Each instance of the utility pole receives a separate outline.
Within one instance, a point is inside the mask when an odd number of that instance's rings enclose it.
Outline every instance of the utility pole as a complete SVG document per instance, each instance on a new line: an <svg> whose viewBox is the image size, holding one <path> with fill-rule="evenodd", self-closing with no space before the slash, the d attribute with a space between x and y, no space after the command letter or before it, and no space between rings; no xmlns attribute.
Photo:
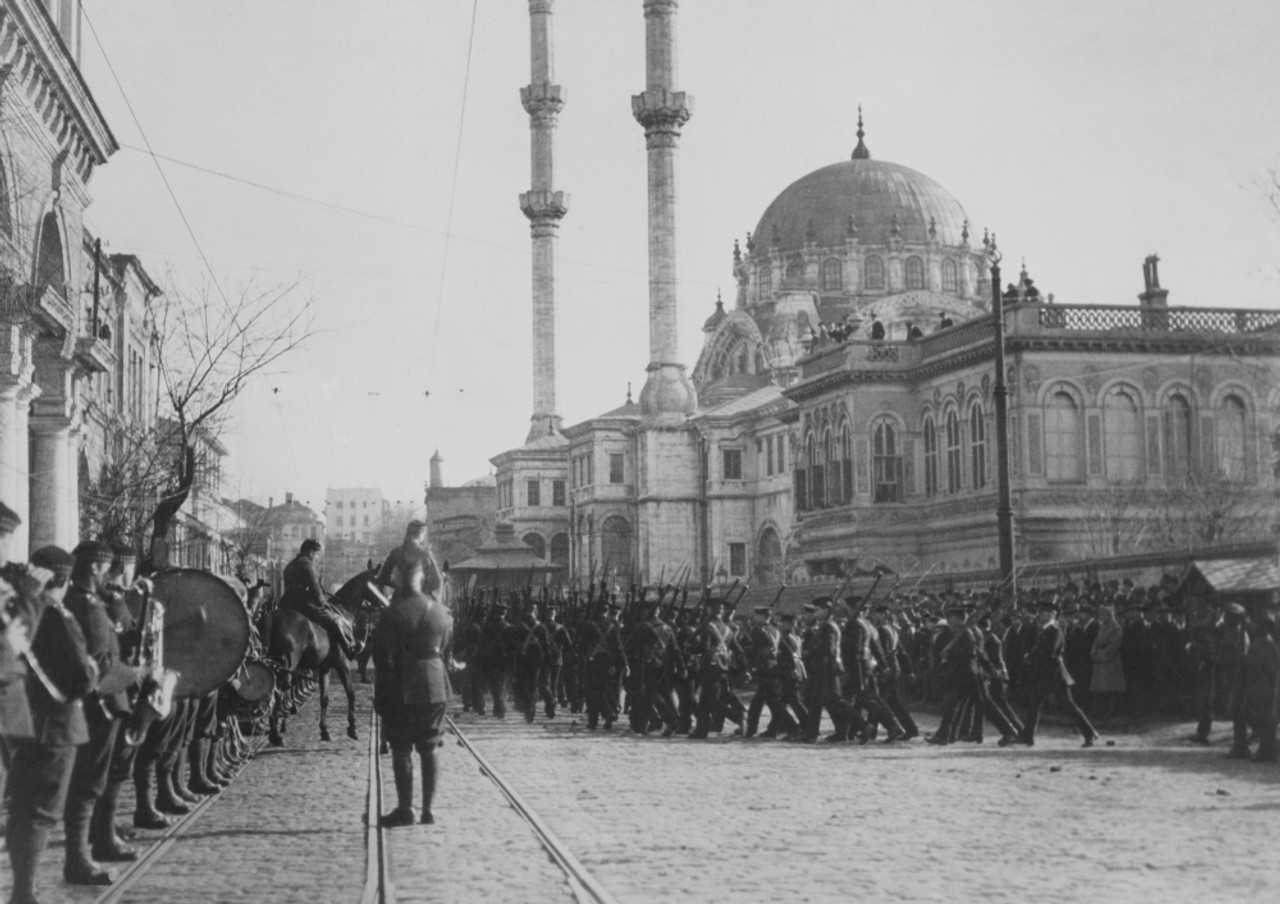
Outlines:
<svg viewBox="0 0 1280 904"><path fill-rule="evenodd" d="M1016 594L1009 459L1008 414L1008 389L1005 376L1004 319L1000 264L1002 258L993 233L988 252L991 268L992 304L993 311L995 368L994 394L996 437L998 497L997 511L1000 581L1002 599L1012 599Z"/></svg>

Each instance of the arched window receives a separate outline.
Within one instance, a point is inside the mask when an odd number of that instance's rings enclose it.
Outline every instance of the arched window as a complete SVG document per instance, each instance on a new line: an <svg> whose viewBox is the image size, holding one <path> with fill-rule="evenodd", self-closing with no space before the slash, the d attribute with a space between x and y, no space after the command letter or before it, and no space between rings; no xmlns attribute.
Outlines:
<svg viewBox="0 0 1280 904"><path fill-rule="evenodd" d="M864 270L864 288L871 290L883 290L885 285L885 272L883 260L877 256L870 256L865 259Z"/></svg>
<svg viewBox="0 0 1280 904"><path fill-rule="evenodd" d="M37 290L42 291L46 285L65 298L65 269L63 257L63 246L57 220L51 211L45 215L42 222L37 261Z"/></svg>
<svg viewBox="0 0 1280 904"><path fill-rule="evenodd" d="M962 454L961 449L961 434L959 417L955 409L949 409L946 416L947 492L952 495L960 491L961 485Z"/></svg>
<svg viewBox="0 0 1280 904"><path fill-rule="evenodd" d="M772 276L771 269L767 266L759 268L758 277L758 282L759 292L762 299L772 292Z"/></svg>
<svg viewBox="0 0 1280 904"><path fill-rule="evenodd" d="M793 474L794 482L794 505L797 512L807 511L809 507L808 480L808 471L811 460L811 440L806 439L805 443L798 448L797 454L793 455L793 463L795 467ZM779 466L780 470L786 466L780 459ZM785 442L780 445L780 456L781 450L785 448Z"/></svg>
<svg viewBox="0 0 1280 904"><path fill-rule="evenodd" d="M905 288L909 290L923 290L925 286L924 269L923 261L919 257L913 256L906 259L904 272Z"/></svg>
<svg viewBox="0 0 1280 904"><path fill-rule="evenodd" d="M828 292L839 291L842 287L842 262L836 258L829 258L823 261L821 269L821 290Z"/></svg>
<svg viewBox="0 0 1280 904"><path fill-rule="evenodd" d="M815 439L811 436L809 440L810 468L810 500L812 508L823 508L826 504L825 479L825 470L826 462L823 454L824 450L821 446L815 447Z"/></svg>
<svg viewBox="0 0 1280 904"><path fill-rule="evenodd" d="M625 576L631 573L631 529L628 521L620 516L611 516L603 522L601 533L601 552L602 562L608 562L609 574L604 577L611 580L614 575Z"/></svg>
<svg viewBox="0 0 1280 904"><path fill-rule="evenodd" d="M956 293L958 289L957 269L956 264L953 260L948 258L943 260L941 264L941 290L946 293Z"/></svg>
<svg viewBox="0 0 1280 904"><path fill-rule="evenodd" d="M936 429L932 416L927 416L924 422L923 435L925 458L925 491L927 497L932 498L936 496L938 491L938 447Z"/></svg>
<svg viewBox="0 0 1280 904"><path fill-rule="evenodd" d="M1065 392L1057 392L1050 397L1046 405L1045 420L1045 445L1046 475L1049 480L1064 481L1079 481L1082 475L1080 448L1081 441L1080 414L1073 397Z"/></svg>
<svg viewBox="0 0 1280 904"><path fill-rule="evenodd" d="M546 549L544 538L535 533L530 533L521 538L524 544L530 547L538 558L545 558Z"/></svg>
<svg viewBox="0 0 1280 904"><path fill-rule="evenodd" d="M1246 410L1243 401L1237 396L1231 395L1224 398L1217 414L1216 432L1218 465L1221 477L1226 480L1239 482L1246 479Z"/></svg>
<svg viewBox="0 0 1280 904"><path fill-rule="evenodd" d="M846 424L842 429L841 440L841 459L842 477L841 484L843 493L842 500L845 504L851 503L853 496L853 451L850 427Z"/></svg>
<svg viewBox="0 0 1280 904"><path fill-rule="evenodd" d="M1169 397L1165 406L1165 434L1166 456L1168 464L1167 475L1176 481L1185 480L1189 475L1193 459L1192 450L1191 410L1189 402L1184 396L1175 394Z"/></svg>
<svg viewBox="0 0 1280 904"><path fill-rule="evenodd" d="M570 564L570 541L567 533L558 533L552 537L550 545L550 560L552 564L558 565L567 571Z"/></svg>
<svg viewBox="0 0 1280 904"><path fill-rule="evenodd" d="M1135 482L1141 480L1143 456L1141 422L1137 403L1131 392L1125 389L1114 389L1104 398L1104 418L1105 464L1107 480L1119 482Z"/></svg>
<svg viewBox="0 0 1280 904"><path fill-rule="evenodd" d="M802 256L795 254L788 259L785 271L786 278L789 280L803 280L805 273L805 262Z"/></svg>
<svg viewBox="0 0 1280 904"><path fill-rule="evenodd" d="M975 403L970 409L970 430L969 435L972 482L971 486L975 489L981 489L985 487L987 482L986 474L987 448L985 433L985 422L983 409L979 403Z"/></svg>
<svg viewBox="0 0 1280 904"><path fill-rule="evenodd" d="M826 481L829 497L827 501L828 505L838 505L842 499L840 480L839 460L832 433L829 427L824 436L824 457L826 462L827 476Z"/></svg>
<svg viewBox="0 0 1280 904"><path fill-rule="evenodd" d="M757 586L779 586L785 578L784 559L780 539L776 530L771 527L767 527L761 532L757 545L755 568L755 582Z"/></svg>
<svg viewBox="0 0 1280 904"><path fill-rule="evenodd" d="M873 499L874 503L890 503L902 501L903 479L903 464L897 441L895 427L891 421L883 420L876 423L873 428L873 468L874 476Z"/></svg>

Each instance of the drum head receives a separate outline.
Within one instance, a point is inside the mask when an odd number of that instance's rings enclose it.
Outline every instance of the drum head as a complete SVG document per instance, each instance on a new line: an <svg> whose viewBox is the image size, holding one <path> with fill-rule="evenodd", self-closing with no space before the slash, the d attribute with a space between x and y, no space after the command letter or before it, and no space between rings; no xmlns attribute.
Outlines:
<svg viewBox="0 0 1280 904"><path fill-rule="evenodd" d="M194 569L179 568L157 573L153 577L155 598L165 605L163 652L163 667L178 671L179 677L174 693L178 697L202 696L217 689L231 678L244 662L249 649L251 628L247 609L234 589L227 581L211 573Z"/></svg>
<svg viewBox="0 0 1280 904"><path fill-rule="evenodd" d="M254 660L248 660L242 666L236 676L238 683L236 690L237 695L246 702L256 703L268 698L274 690L276 681L274 672L264 663Z"/></svg>

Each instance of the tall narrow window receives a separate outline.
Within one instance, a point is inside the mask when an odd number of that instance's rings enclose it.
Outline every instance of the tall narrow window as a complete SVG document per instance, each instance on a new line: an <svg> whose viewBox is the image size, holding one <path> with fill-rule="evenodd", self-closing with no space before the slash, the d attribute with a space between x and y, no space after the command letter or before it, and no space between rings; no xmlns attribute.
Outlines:
<svg viewBox="0 0 1280 904"><path fill-rule="evenodd" d="M746 577L746 543L729 543L729 574L733 577Z"/></svg>
<svg viewBox="0 0 1280 904"><path fill-rule="evenodd" d="M1133 395L1125 389L1116 389L1108 394L1104 400L1104 450L1106 479L1116 482L1135 482L1141 479L1142 469L1142 433L1140 416L1137 403Z"/></svg>
<svg viewBox="0 0 1280 904"><path fill-rule="evenodd" d="M795 467L794 474L794 503L796 511L806 511L809 507L808 480L808 466L809 458L807 448L802 448L794 458Z"/></svg>
<svg viewBox="0 0 1280 904"><path fill-rule="evenodd" d="M924 267L923 262L920 257L913 256L906 259L904 273L905 289L910 290L921 290L925 288Z"/></svg>
<svg viewBox="0 0 1280 904"><path fill-rule="evenodd" d="M883 290L885 283L884 261L878 256L868 256L864 263L864 288L871 290Z"/></svg>
<svg viewBox="0 0 1280 904"><path fill-rule="evenodd" d="M947 491L951 494L959 492L961 485L961 476L962 458L959 416L955 410L951 409L947 413L946 418L947 472Z"/></svg>
<svg viewBox="0 0 1280 904"><path fill-rule="evenodd" d="M1246 477L1246 411L1243 403L1237 396L1227 396L1218 411L1216 429L1218 468L1222 478L1229 481L1244 481Z"/></svg>
<svg viewBox="0 0 1280 904"><path fill-rule="evenodd" d="M609 480L610 484L621 484L625 482L624 477L624 455L621 453L609 453Z"/></svg>
<svg viewBox="0 0 1280 904"><path fill-rule="evenodd" d="M836 258L829 258L823 261L821 269L821 286L823 291L828 292L839 291L842 287L842 262Z"/></svg>
<svg viewBox="0 0 1280 904"><path fill-rule="evenodd" d="M768 477L774 475L774 458L775 436L771 435L765 439L766 459L766 471Z"/></svg>
<svg viewBox="0 0 1280 904"><path fill-rule="evenodd" d="M815 447L815 439L810 435L809 442L810 492L810 503L813 508L820 508L825 507L825 462L822 458L820 449Z"/></svg>
<svg viewBox="0 0 1280 904"><path fill-rule="evenodd" d="M772 293L772 275L770 267L762 267L758 272L758 282L759 292L762 299Z"/></svg>
<svg viewBox="0 0 1280 904"><path fill-rule="evenodd" d="M723 479L728 480L741 480L743 475L742 472L742 451L738 449L724 449L723 452Z"/></svg>
<svg viewBox="0 0 1280 904"><path fill-rule="evenodd" d="M885 503L900 502L902 498L902 460L899 450L894 425L888 421L880 421L873 428L873 473L874 477L873 496L874 503Z"/></svg>
<svg viewBox="0 0 1280 904"><path fill-rule="evenodd" d="M953 260L948 258L943 260L941 264L941 288L944 293L956 293L958 290L957 267Z"/></svg>
<svg viewBox="0 0 1280 904"><path fill-rule="evenodd" d="M536 480L529 480L527 483L527 504L531 507L536 507L540 506L540 481Z"/></svg>
<svg viewBox="0 0 1280 904"><path fill-rule="evenodd" d="M846 504L852 502L853 494L853 450L850 427L846 424L842 429L841 442L842 493L842 501Z"/></svg>
<svg viewBox="0 0 1280 904"><path fill-rule="evenodd" d="M1045 453L1046 475L1049 480L1064 481L1078 481L1082 474L1080 449L1081 443L1080 412L1073 398L1067 392L1057 392L1049 398L1045 413Z"/></svg>
<svg viewBox="0 0 1280 904"><path fill-rule="evenodd" d="M823 443L824 449L823 454L826 462L827 476L826 480L828 496L827 505L838 505L841 500L839 461L831 432L829 428L825 433Z"/></svg>
<svg viewBox="0 0 1280 904"><path fill-rule="evenodd" d="M1167 400L1165 408L1165 436L1167 473L1175 482L1185 480L1190 472L1192 456L1191 408L1186 398L1180 395L1173 395Z"/></svg>
<svg viewBox="0 0 1280 904"><path fill-rule="evenodd" d="M923 430L923 435L925 459L925 491L927 497L932 498L938 494L938 446L936 429L932 416L925 418Z"/></svg>
<svg viewBox="0 0 1280 904"><path fill-rule="evenodd" d="M562 507L566 505L566 484L564 480L553 480L552 485L553 494L552 505L556 507Z"/></svg>
<svg viewBox="0 0 1280 904"><path fill-rule="evenodd" d="M986 486L987 478L987 450L984 413L981 405L975 403L970 410L970 433L969 433L972 485L973 489L981 489Z"/></svg>

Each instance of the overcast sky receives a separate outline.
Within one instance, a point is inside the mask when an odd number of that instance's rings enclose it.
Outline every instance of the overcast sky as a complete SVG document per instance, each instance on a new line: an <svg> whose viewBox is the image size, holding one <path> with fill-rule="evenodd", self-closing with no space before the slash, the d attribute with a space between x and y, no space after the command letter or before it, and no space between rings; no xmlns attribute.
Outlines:
<svg viewBox="0 0 1280 904"><path fill-rule="evenodd" d="M380 487L389 499L420 499L431 453L439 448L449 486L490 473L489 457L523 442L531 413L530 232L516 200L530 182L529 130L517 90L529 82L528 15L524 0L479 0L467 69L472 0L209 0L86 0L82 68L122 148L93 178L87 223L116 252L137 253L155 278L187 290L202 279L200 258L105 62L109 60L174 192L223 287L293 283L314 300L317 333L305 348L245 391L228 437L230 493L264 500L291 492L320 510L327 487ZM679 87L695 99L677 158L681 357L692 369L718 289L732 300L731 249L790 182L850 155L861 102L871 155L925 172L956 196L977 229L993 228L1014 271L1023 256L1038 285L1064 303L1131 304L1142 287L1142 259L1157 252L1171 305L1276 308L1280 281L1280 223L1262 188L1280 159L1280 3L1162 1L861 2L854 0L683 0L678 13ZM568 425L616 406L642 386L648 346L645 147L628 99L644 87L642 0L556 0L556 77L568 98L559 125L556 187L572 196L557 247L558 410Z"/></svg>

